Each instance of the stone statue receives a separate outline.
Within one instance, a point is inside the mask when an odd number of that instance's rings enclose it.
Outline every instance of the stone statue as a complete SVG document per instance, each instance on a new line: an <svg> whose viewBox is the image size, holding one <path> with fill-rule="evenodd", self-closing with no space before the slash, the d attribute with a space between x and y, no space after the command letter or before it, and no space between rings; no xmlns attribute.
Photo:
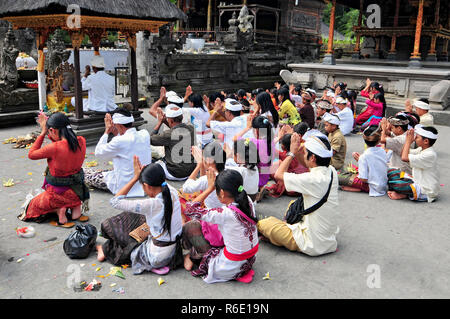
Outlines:
<svg viewBox="0 0 450 319"><path fill-rule="evenodd" d="M45 69L50 73L56 70L57 67L65 62L69 59L71 54L70 50L67 50L64 41L62 34L62 30L57 29L54 34L52 40L48 42L48 51L46 55L45 62Z"/></svg>
<svg viewBox="0 0 450 319"><path fill-rule="evenodd" d="M244 5L241 10L238 18L239 24L239 30L244 34L249 33L253 34L253 27L252 23L254 19L254 16L250 15L247 6Z"/></svg>
<svg viewBox="0 0 450 319"><path fill-rule="evenodd" d="M254 16L250 15L247 7L243 6L238 17L236 19L236 12L233 12L232 18L229 21L229 28L227 34L223 39L223 44L228 48L237 49L239 50L252 48L253 42L254 31L252 23Z"/></svg>
<svg viewBox="0 0 450 319"><path fill-rule="evenodd" d="M19 51L15 44L15 36L13 31L12 26L10 26L6 35L1 53L0 64L0 84L4 90L11 91L18 87L19 77L16 65L16 60L19 54Z"/></svg>

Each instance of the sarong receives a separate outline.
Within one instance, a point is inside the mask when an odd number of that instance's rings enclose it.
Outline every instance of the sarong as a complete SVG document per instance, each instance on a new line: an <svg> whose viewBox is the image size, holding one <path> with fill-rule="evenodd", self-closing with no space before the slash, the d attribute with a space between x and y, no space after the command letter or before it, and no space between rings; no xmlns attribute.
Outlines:
<svg viewBox="0 0 450 319"><path fill-rule="evenodd" d="M355 188L359 189L364 192L369 193L369 184L362 181L358 178L358 173L354 173L350 172L345 168L343 168L339 173L339 185L352 187Z"/></svg>
<svg viewBox="0 0 450 319"><path fill-rule="evenodd" d="M198 260L203 258L203 257L212 247L208 241L205 238L202 231L202 226L200 221L194 219L190 221L183 226L182 242L182 246L184 250L189 250L190 255L191 259L195 259Z"/></svg>
<svg viewBox="0 0 450 319"><path fill-rule="evenodd" d="M130 259L131 253L139 244L136 240L129 235L130 232L142 225L147 221L144 215L129 212L125 212L107 219L101 224L101 232L103 237L108 240L102 246L106 259L114 265L118 265L129 264L131 260Z"/></svg>
<svg viewBox="0 0 450 319"><path fill-rule="evenodd" d="M388 169L388 185L390 191L394 191L398 193L407 195L417 200L417 192L414 186L414 182L410 176L404 172L398 169Z"/></svg>

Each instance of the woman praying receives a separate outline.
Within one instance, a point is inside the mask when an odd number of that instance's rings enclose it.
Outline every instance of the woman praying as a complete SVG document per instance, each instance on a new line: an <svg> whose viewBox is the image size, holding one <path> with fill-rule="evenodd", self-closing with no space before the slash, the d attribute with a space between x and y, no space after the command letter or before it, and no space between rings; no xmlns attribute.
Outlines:
<svg viewBox="0 0 450 319"><path fill-rule="evenodd" d="M67 228L73 227L75 224L68 220L88 221L88 216L82 216L82 203L89 199L89 191L84 182L84 174L82 168L86 152L86 141L84 137L77 137L71 128L69 119L62 113L54 113L48 119L42 112L38 117L38 122L41 128L41 133L32 146L28 155L29 159L34 160L46 159L48 166L46 170L43 188L45 191L32 199L24 205L24 210L18 218L23 221L30 221L41 222L46 219L47 214L56 212L58 216L58 221L51 221L52 225ZM46 135L53 143L42 147ZM71 216L65 216L69 208L71 211Z"/></svg>

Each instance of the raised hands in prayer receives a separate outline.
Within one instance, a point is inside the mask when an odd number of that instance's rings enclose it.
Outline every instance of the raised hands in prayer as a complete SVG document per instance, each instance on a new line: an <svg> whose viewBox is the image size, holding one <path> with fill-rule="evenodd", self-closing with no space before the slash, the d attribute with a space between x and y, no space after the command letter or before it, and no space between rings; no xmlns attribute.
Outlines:
<svg viewBox="0 0 450 319"><path fill-rule="evenodd" d="M166 94L167 92L165 87L163 85L160 90L160 100L162 101L166 98Z"/></svg>
<svg viewBox="0 0 450 319"><path fill-rule="evenodd" d="M192 94L193 94L193 91L191 86L189 86L191 85L187 86L185 94L185 99L184 97L185 101L186 101L188 97Z"/></svg>
<svg viewBox="0 0 450 319"><path fill-rule="evenodd" d="M407 99L405 102L405 111L408 112L412 113L413 111L413 107L411 103L410 99Z"/></svg>
<svg viewBox="0 0 450 319"><path fill-rule="evenodd" d="M409 129L406 134L406 142L408 142L412 144L414 141L415 137L415 133L414 129Z"/></svg>
<svg viewBox="0 0 450 319"><path fill-rule="evenodd" d="M109 134L111 133L115 135L117 135L117 131L113 123L113 121L110 113L107 113L105 116L104 120L105 126L105 134Z"/></svg>
<svg viewBox="0 0 450 319"><path fill-rule="evenodd" d="M160 108L158 108L157 111L157 115L158 123L164 123L166 119L166 117L164 111Z"/></svg>
<svg viewBox="0 0 450 319"><path fill-rule="evenodd" d="M222 111L222 102L220 98L218 98L215 100L214 107L214 111L218 112Z"/></svg>
<svg viewBox="0 0 450 319"><path fill-rule="evenodd" d="M192 146L191 149L192 156L193 156L197 164L201 166L201 164L202 166L204 161L203 158L202 150L197 146Z"/></svg>
<svg viewBox="0 0 450 319"><path fill-rule="evenodd" d="M42 111L38 116L37 122L40 126L41 130L41 135L46 135L48 131L47 125L46 125L48 118Z"/></svg>
<svg viewBox="0 0 450 319"><path fill-rule="evenodd" d="M86 65L85 70L85 72L84 77L87 78L91 73L91 69L89 65Z"/></svg>
<svg viewBox="0 0 450 319"><path fill-rule="evenodd" d="M291 137L291 139L290 152L294 154L296 157L303 156L303 155L305 151L304 146L302 146L302 137L297 133L293 133Z"/></svg>
<svg viewBox="0 0 450 319"><path fill-rule="evenodd" d="M134 156L133 160L134 174L135 178L139 179L141 173L144 167L143 166L140 161L138 156Z"/></svg>
<svg viewBox="0 0 450 319"><path fill-rule="evenodd" d="M209 168L206 173L207 178L208 182L208 188L211 189L215 189L216 172L211 168Z"/></svg>
<svg viewBox="0 0 450 319"><path fill-rule="evenodd" d="M359 161L360 155L361 154L357 152L353 152L352 154L353 158L357 161Z"/></svg>

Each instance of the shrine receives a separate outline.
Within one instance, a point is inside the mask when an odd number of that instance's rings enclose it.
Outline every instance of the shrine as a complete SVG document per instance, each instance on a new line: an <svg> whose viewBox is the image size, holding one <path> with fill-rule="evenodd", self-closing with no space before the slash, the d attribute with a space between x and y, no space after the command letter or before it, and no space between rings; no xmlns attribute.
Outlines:
<svg viewBox="0 0 450 319"><path fill-rule="evenodd" d="M290 63L309 62L318 62L320 58L320 50L322 43L320 28L322 11L325 5L322 1L308 0L231 0L227 1L209 0L178 0L178 7L186 13L188 18L184 21L178 21L175 26L165 28L158 34L139 33L138 72L142 91L148 98L158 98L160 86L164 85L170 90L183 92L188 84L207 93L218 90L233 91L240 89L270 88L274 81L279 79L279 72Z"/></svg>
<svg viewBox="0 0 450 319"><path fill-rule="evenodd" d="M53 74L47 74L53 77L51 90L57 103L64 101L63 86L70 84L69 78L64 76L68 73L74 72L73 86L75 101L75 115L70 117L73 129L77 134L85 137L88 144L96 143L104 128L104 114L93 114L87 115L83 113L80 61L80 47L86 34L95 48L95 54L99 55L100 40L105 36L107 31L120 31L127 39L130 49L131 71L131 99L136 126L142 125L144 121L138 108L138 102L139 98L136 63L136 33L140 31L157 32L160 27L170 22L185 18L185 14L168 0L132 1L125 7L111 0L111 5L107 7L95 2L67 0L51 1L13 1L3 1L0 5L0 18L9 22L16 29L32 29L36 33L39 62L37 67L39 83L39 99L40 107L42 111L47 99L44 47L51 34L56 30L60 29L69 31L72 44L74 57L74 63L73 67L63 64ZM68 56L61 59L61 64Z"/></svg>
<svg viewBox="0 0 450 319"><path fill-rule="evenodd" d="M285 79L311 86L318 90L331 86L335 80L347 83L349 89L359 90L368 77L383 84L392 113L404 107L404 99L428 98L433 112L438 114L439 124L448 123L450 113L444 110L450 106L450 64L448 60L448 51L450 35L450 9L448 1L434 0L413 0L379 1L359 0L349 1L331 0L331 5L329 39L324 58L321 63L293 63L284 71ZM355 42L350 58L343 57L337 60L334 53L333 38L335 22L335 11L337 3L359 10L358 24L354 26ZM379 24L373 23L372 15L377 15ZM370 23L363 23L363 17L370 18Z"/></svg>

